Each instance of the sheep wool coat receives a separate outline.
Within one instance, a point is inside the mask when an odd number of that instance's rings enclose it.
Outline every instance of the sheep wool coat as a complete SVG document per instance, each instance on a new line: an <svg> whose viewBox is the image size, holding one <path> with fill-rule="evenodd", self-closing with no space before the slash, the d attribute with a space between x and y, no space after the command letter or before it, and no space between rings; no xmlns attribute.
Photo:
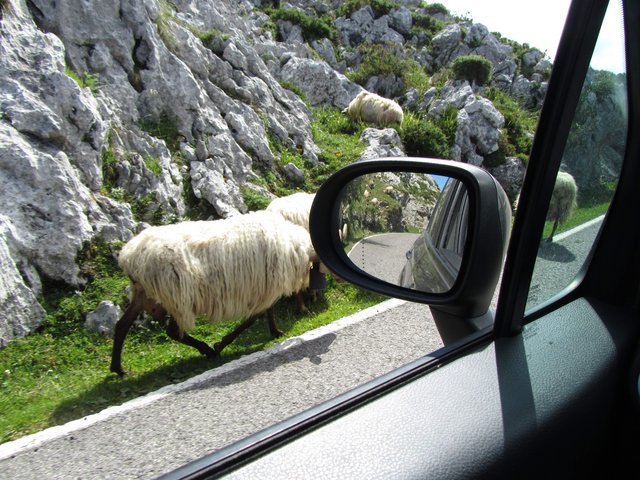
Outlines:
<svg viewBox="0 0 640 480"><path fill-rule="evenodd" d="M397 123L402 123L403 119L403 111L401 106L395 101L367 91L362 91L357 95L343 111L352 119L381 126Z"/></svg>
<svg viewBox="0 0 640 480"><path fill-rule="evenodd" d="M308 231L309 229L309 217L312 204L316 194L303 192L297 192L287 196L274 199L268 206L266 210L279 213L288 221L303 227Z"/></svg>
<svg viewBox="0 0 640 480"><path fill-rule="evenodd" d="M290 295L308 287L311 259L314 253L309 234L304 228L288 222L278 213L260 211L221 220L190 222L148 228L132 239L123 248L118 259L121 269L152 298L163 306L175 319L182 331L189 331L194 327L196 316L204 315L211 323L246 318L268 310L280 297Z"/></svg>

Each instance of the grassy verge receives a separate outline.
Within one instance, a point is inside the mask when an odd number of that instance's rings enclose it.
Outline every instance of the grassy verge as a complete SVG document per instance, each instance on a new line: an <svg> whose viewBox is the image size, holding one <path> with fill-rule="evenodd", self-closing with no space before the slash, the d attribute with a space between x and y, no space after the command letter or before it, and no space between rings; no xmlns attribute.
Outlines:
<svg viewBox="0 0 640 480"><path fill-rule="evenodd" d="M558 234L576 227L585 223L606 213L610 204L610 200L606 202L600 203L586 207L580 207L575 209L571 217L567 221L566 223L559 225L554 236ZM543 233L543 238L547 238L551 232L553 224L553 221L546 221Z"/></svg>
<svg viewBox="0 0 640 480"><path fill-rule="evenodd" d="M380 302L385 298L346 284L335 284L330 280L324 299L314 303L308 302L309 313L297 314L294 298L284 299L276 305L276 320L286 336L276 339L271 338L265 321L259 321L224 350L218 360L210 361L199 355L196 350L173 341L166 336L162 326L155 323L135 326L126 341L122 362L130 374L122 379L109 371L112 340L89 332L78 324L54 325L45 327L43 331L12 343L0 352L0 409L3 413L0 417L0 443L8 441L97 412L109 406L119 404L157 389L165 385L179 382L247 354L264 349L288 337L296 336ZM192 334L212 344L234 328L237 322L216 325L200 324Z"/></svg>

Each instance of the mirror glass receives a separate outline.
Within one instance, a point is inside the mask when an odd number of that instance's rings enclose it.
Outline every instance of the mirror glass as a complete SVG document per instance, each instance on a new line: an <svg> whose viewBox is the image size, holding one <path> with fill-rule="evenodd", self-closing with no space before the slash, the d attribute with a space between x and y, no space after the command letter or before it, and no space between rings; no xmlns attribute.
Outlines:
<svg viewBox="0 0 640 480"><path fill-rule="evenodd" d="M391 284L430 293L444 293L451 289L458 276L467 235L468 220L468 196L465 184L454 178L410 172L377 172L363 175L353 180L344 188L341 203L341 227L340 235L346 253L355 266L368 274Z"/></svg>

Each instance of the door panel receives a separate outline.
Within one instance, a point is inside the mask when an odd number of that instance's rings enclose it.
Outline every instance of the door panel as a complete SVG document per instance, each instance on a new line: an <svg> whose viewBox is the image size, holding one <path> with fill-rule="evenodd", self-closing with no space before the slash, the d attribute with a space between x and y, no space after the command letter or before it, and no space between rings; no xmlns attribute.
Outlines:
<svg viewBox="0 0 640 480"><path fill-rule="evenodd" d="M606 455L606 445L610 438L602 435L613 414L618 391L620 366L629 361L638 331L637 322L630 312L583 298L527 325L520 335L485 344L461 358L442 367L230 473L227 478L530 478L547 475L551 478L569 477L574 474L591 472ZM584 448L599 438L603 444L598 456L585 456Z"/></svg>

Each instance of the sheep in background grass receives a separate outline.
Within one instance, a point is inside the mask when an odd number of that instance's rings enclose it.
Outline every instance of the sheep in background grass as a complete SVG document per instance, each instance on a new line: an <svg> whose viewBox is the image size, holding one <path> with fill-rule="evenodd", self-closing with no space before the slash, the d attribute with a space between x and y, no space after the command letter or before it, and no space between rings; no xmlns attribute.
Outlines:
<svg viewBox="0 0 640 480"><path fill-rule="evenodd" d="M577 194L577 185L572 175L566 172L558 172L547 214L547 220L554 222L551 233L545 241L549 243L553 241L553 237L559 224L568 220L577 204L576 202Z"/></svg>
<svg viewBox="0 0 640 480"><path fill-rule="evenodd" d="M275 212L280 214L288 221L303 227L309 232L309 217L312 204L316 194L303 192L297 192L287 196L274 199L266 208L267 211ZM314 301L319 296L326 287L325 270L319 262L314 262L310 275L310 287ZM299 313L307 310L304 302L303 291L297 293L297 304Z"/></svg>
<svg viewBox="0 0 640 480"><path fill-rule="evenodd" d="M146 311L159 321L170 315L167 332L170 338L195 348L210 359L217 355L243 331L254 323L258 315L267 311L270 331L274 337L282 334L277 328L271 307L279 298L297 293L308 286L310 266L317 259L307 230L286 220L278 213L259 211L222 220L190 222L147 228L127 243L120 252L118 263L132 281L132 296L130 304L116 325L110 370L121 375L125 374L121 362L123 344L130 327L141 312ZM240 319L245 320L233 331L212 347L186 334L195 326L195 318L203 315L212 323Z"/></svg>
<svg viewBox="0 0 640 480"><path fill-rule="evenodd" d="M361 120L366 123L370 123L379 126L383 126L396 123L402 123L403 119L403 111L400 105L394 101L366 91L361 91L342 112L347 114L352 120Z"/></svg>

